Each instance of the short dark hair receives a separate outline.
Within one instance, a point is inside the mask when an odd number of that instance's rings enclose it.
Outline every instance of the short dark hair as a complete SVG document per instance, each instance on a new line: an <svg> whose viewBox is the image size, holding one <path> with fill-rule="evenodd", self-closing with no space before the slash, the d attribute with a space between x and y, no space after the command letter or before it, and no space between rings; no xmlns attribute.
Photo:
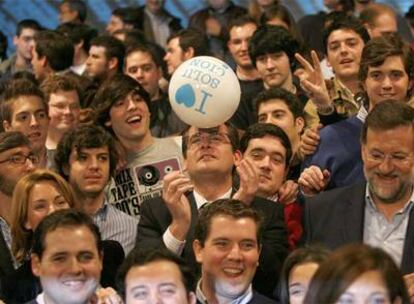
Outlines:
<svg viewBox="0 0 414 304"><path fill-rule="evenodd" d="M121 19L123 23L130 25L135 29L140 29L142 26L142 14L139 9L135 7L128 6L126 7L120 7L113 10L112 13L113 16L116 16Z"/></svg>
<svg viewBox="0 0 414 304"><path fill-rule="evenodd" d="M405 103L397 101L388 100L380 103L375 106L368 115L362 128L361 137L361 142L366 145L368 129L372 130L383 131L393 129L402 126L410 126L414 127L414 109Z"/></svg>
<svg viewBox="0 0 414 304"><path fill-rule="evenodd" d="M186 263L183 259L165 248L156 248L154 249L134 249L126 258L118 270L116 280L117 284L117 290L125 300L126 294L125 285L125 281L129 271L134 267L144 266L148 264L153 262L164 261L169 262L175 264L179 268L182 282L186 289L187 293L194 292L195 290L195 280L194 276L193 271Z"/></svg>
<svg viewBox="0 0 414 304"><path fill-rule="evenodd" d="M278 297L281 303L289 303L289 280L292 269L297 266L302 264L311 263L315 263L319 265L327 259L331 251L323 247L315 246L309 246L307 247L299 248L293 251L286 259L283 264L280 277L279 282L277 289Z"/></svg>
<svg viewBox="0 0 414 304"><path fill-rule="evenodd" d="M396 34L389 34L374 38L367 42L362 52L359 73L359 81L364 82L368 75L369 67L377 67L382 65L389 56L400 56L403 62L405 70L408 75L410 80L414 80L414 56L412 51L408 45Z"/></svg>
<svg viewBox="0 0 414 304"><path fill-rule="evenodd" d="M141 44L137 44L131 45L126 51L125 60L125 64L126 62L127 57L133 53L137 52L141 52L146 53L150 55L152 60L155 64L157 68L160 67L163 71L165 67L165 61L164 63L163 57L159 56L159 51L153 44L147 43L143 43Z"/></svg>
<svg viewBox="0 0 414 304"><path fill-rule="evenodd" d="M366 29L361 22L357 18L353 16L344 15L339 15L337 18L333 18L332 22L324 29L322 34L323 38L323 44L326 55L328 51L328 41L329 37L334 31L339 30L350 30L354 32L359 35L362 40L366 43L370 40L369 34Z"/></svg>
<svg viewBox="0 0 414 304"><path fill-rule="evenodd" d="M245 14L247 15L243 15L237 18L230 19L230 20L227 27L227 32L226 30L227 35L226 40L229 41L230 39L230 31L231 31L233 27L241 27L247 24L253 24L257 26L259 26L258 25L255 19L249 15Z"/></svg>
<svg viewBox="0 0 414 304"><path fill-rule="evenodd" d="M125 51L125 47L123 43L117 39L111 36L107 35L101 35L103 36L98 36L91 40L91 46L102 47L105 49L105 55L108 60L112 58L116 58L118 62L118 71L121 72L122 70L124 58Z"/></svg>
<svg viewBox="0 0 414 304"><path fill-rule="evenodd" d="M16 35L18 38L21 34L23 30L28 28L36 31L40 31L43 29L42 27L36 20L32 19L22 19L24 20L19 21L17 25L16 31Z"/></svg>
<svg viewBox="0 0 414 304"><path fill-rule="evenodd" d="M303 103L299 100L297 96L283 88L278 87L274 87L263 91L258 94L254 101L255 109L257 115L261 104L268 102L273 99L278 99L283 101L287 106L295 119L300 117L304 118L305 116Z"/></svg>
<svg viewBox="0 0 414 304"><path fill-rule="evenodd" d="M39 57L46 57L47 61L53 71L61 71L69 68L73 64L74 50L74 46L72 42L69 38L62 34L56 31L48 30L36 32L35 39L35 49Z"/></svg>
<svg viewBox="0 0 414 304"><path fill-rule="evenodd" d="M219 216L227 216L231 217L235 219L248 218L252 219L256 223L257 227L256 235L258 244L260 247L263 228L263 215L256 210L246 205L242 202L238 200L234 199L220 199L211 203L204 208L201 212L197 223L195 228L194 239L198 240L203 248L205 243L205 242L208 237L211 230L211 226L213 218Z"/></svg>
<svg viewBox="0 0 414 304"><path fill-rule="evenodd" d="M231 144L233 152L234 152L239 149L239 144L240 146L238 131L231 123L227 122L224 124L228 130L228 134L227 134ZM192 126L189 126L181 133L182 137L182 153L184 158L186 158L188 149L188 142L189 138L188 134L191 127ZM208 133L216 132L218 130L219 126L218 127L208 128L198 128L200 131Z"/></svg>
<svg viewBox="0 0 414 304"><path fill-rule="evenodd" d="M286 153L285 162L286 169L287 171L292 157L292 150L290 141L288 137L284 131L279 127L273 124L267 123L256 123L248 127L246 131L243 135L240 141L240 149L242 153L245 153L251 140L258 138L262 138L266 136L271 136L278 139L282 145L285 149Z"/></svg>
<svg viewBox="0 0 414 304"><path fill-rule="evenodd" d="M56 28L57 31L67 36L71 40L74 45L79 43L83 40L83 45L82 47L85 52L89 51L91 40L97 36L98 34L97 30L93 28L88 25L75 22L68 22L60 25Z"/></svg>
<svg viewBox="0 0 414 304"><path fill-rule="evenodd" d="M110 108L118 101L125 98L130 93L134 91L138 93L143 99L150 112L151 108L151 101L148 92L133 78L127 75L119 73L105 80L98 90L90 106L93 111L93 117L94 123L99 125L105 128L113 134L112 128L108 128L105 123L110 120Z"/></svg>
<svg viewBox="0 0 414 304"><path fill-rule="evenodd" d="M16 131L9 131L7 132L1 132L0 135L0 153L16 148L24 146L30 148L31 144L29 140L23 133Z"/></svg>
<svg viewBox="0 0 414 304"><path fill-rule="evenodd" d="M67 3L72 11L74 11L78 12L78 16L80 21L83 22L86 20L87 14L87 8L85 2L81 0L63 0L61 4Z"/></svg>
<svg viewBox="0 0 414 304"><path fill-rule="evenodd" d="M58 92L59 91L67 92L70 91L76 91L79 99L79 103L82 104L80 99L82 95L78 83L74 78L67 75L58 75L54 74L47 77L42 83L40 87L44 95L46 103L49 103L50 95Z"/></svg>
<svg viewBox="0 0 414 304"><path fill-rule="evenodd" d="M56 150L55 159L56 166L59 174L69 180L69 176L65 173L65 169L70 167L69 163L70 155L74 149L79 155L83 149L98 148L108 146L109 156L110 172L111 176L114 176L118 160L118 156L113 137L101 127L90 125L81 125L75 129L68 131L59 142Z"/></svg>
<svg viewBox="0 0 414 304"><path fill-rule="evenodd" d="M173 39L178 38L179 46L185 53L190 47L194 49L194 57L197 56L208 55L208 41L207 37L204 33L200 31L195 29L190 28L188 29L183 29L178 31L174 33L168 38L167 43Z"/></svg>
<svg viewBox="0 0 414 304"><path fill-rule="evenodd" d="M364 244L350 244L342 247L331 254L326 261L321 264L311 281L305 298L303 303L336 303L339 298L354 281L363 274L369 271L378 271L385 285L391 303L395 303L398 298L403 303L409 303L408 293L401 272L398 267L389 255L379 248L374 248Z"/></svg>
<svg viewBox="0 0 414 304"><path fill-rule="evenodd" d="M283 52L287 55L289 59L290 65L292 72L295 68L296 64L295 54L299 49L299 44L297 40L290 34L288 30L280 26L268 25L263 25L258 28L250 39L248 49L249 55L252 61L252 64L256 67L257 58L264 55L278 53Z"/></svg>
<svg viewBox="0 0 414 304"><path fill-rule="evenodd" d="M97 226L93 222L92 218L88 215L80 211L70 208L72 209L59 210L52 213L45 217L39 224L35 231L33 236L33 240L32 253L36 255L41 259L44 251L45 251L46 241L47 234L54 231L59 228L76 227L87 227L94 236L96 243L97 250L101 255L102 251L102 242L101 235Z"/></svg>
<svg viewBox="0 0 414 304"><path fill-rule="evenodd" d="M44 95L37 85L29 80L23 79L15 79L17 80L12 80L7 84L3 93L1 97L0 112L0 120L5 121L11 122L13 113L12 112L12 107L15 101L19 98L25 96L35 96L40 98L47 112L47 105L44 99Z"/></svg>

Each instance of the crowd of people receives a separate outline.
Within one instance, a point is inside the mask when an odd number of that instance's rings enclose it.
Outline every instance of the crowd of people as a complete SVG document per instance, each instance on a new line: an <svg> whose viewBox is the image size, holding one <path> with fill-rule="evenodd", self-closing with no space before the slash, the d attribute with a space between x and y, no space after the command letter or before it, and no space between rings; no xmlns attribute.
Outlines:
<svg viewBox="0 0 414 304"><path fill-rule="evenodd" d="M248 7L241 7L228 0L208 0L205 8L192 14L187 28L182 28L180 20L165 9L163 0L147 0L143 6L115 8L103 34L87 23L87 5L81 0L63 0L59 7L59 27L46 30L37 20L27 19L19 21L13 41L17 52L0 63L0 299L5 303L70 304L101 303L253 304L282 303L386 303L399 304L414 303L414 146L414 5L403 17L386 5L367 0L324 0L326 11L294 20L289 7L274 0L252 0ZM173 110L168 95L169 79L184 61L200 55L217 57L233 68L241 87L240 104L231 119L209 129L185 124Z"/></svg>

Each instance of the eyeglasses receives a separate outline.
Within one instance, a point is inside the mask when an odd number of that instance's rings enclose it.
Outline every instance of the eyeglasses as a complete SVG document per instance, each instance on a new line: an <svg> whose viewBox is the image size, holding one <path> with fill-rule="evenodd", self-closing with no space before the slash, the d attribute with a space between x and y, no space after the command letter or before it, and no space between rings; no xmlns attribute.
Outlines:
<svg viewBox="0 0 414 304"><path fill-rule="evenodd" d="M25 164L27 159L31 161L32 164L38 164L39 162L40 161L38 156L33 154L26 155L20 154L17 154L13 155L4 160L0 161L0 165L2 163L8 162L13 164L17 164L22 165L20 164Z"/></svg>
<svg viewBox="0 0 414 304"><path fill-rule="evenodd" d="M213 145L225 144L230 143L230 140L228 139L228 135L223 133L218 132L208 133L202 133L198 132L190 137L188 141L190 147L191 146L199 146L201 145L203 141L207 141L209 143Z"/></svg>
<svg viewBox="0 0 414 304"><path fill-rule="evenodd" d="M388 158L393 164L400 165L404 164L408 161L412 159L412 154L405 154L400 153L392 154L386 154L381 152L375 151L372 151L368 152L368 160L375 163L379 164L384 162Z"/></svg>

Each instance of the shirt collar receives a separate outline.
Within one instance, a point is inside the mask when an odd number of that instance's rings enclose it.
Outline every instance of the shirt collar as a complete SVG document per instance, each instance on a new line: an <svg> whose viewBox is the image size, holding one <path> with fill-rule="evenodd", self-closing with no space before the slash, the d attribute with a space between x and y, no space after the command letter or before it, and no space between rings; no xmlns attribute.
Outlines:
<svg viewBox="0 0 414 304"><path fill-rule="evenodd" d="M199 209L206 203L211 203L211 201L209 201L206 199L199 193L195 190L193 192L197 207L197 209ZM224 193L224 194L217 198L218 199L223 199L232 197L231 196L232 190L231 186L230 189Z"/></svg>
<svg viewBox="0 0 414 304"><path fill-rule="evenodd" d="M366 201L370 209L376 212L380 212L379 211L374 202L369 189L369 184L367 183L366 189L365 193ZM411 196L409 200L404 206L404 207L397 212L395 213L398 214L407 214L411 209L414 203L414 190L413 188Z"/></svg>

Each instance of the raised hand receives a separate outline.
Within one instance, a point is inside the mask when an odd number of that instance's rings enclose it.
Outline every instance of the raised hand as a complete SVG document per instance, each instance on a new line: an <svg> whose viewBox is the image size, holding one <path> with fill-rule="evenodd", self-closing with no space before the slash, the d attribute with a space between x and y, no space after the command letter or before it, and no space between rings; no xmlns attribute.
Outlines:
<svg viewBox="0 0 414 304"><path fill-rule="evenodd" d="M304 170L301 174L298 180L299 185L303 193L308 196L312 196L317 194L325 189L328 184L330 180L330 173L327 169L321 170L318 166L312 165Z"/></svg>
<svg viewBox="0 0 414 304"><path fill-rule="evenodd" d="M257 174L253 164L247 159L242 159L236 167L237 172L239 176L240 181L240 185L238 191L234 194L233 198L239 200L243 202L247 205L250 205L254 198L258 189L259 182L259 178Z"/></svg>
<svg viewBox="0 0 414 304"><path fill-rule="evenodd" d="M311 155L315 152L319 144L320 140L319 131L323 126L324 125L320 124L319 125L309 128L305 129L305 130L301 137L300 145L299 149L302 156L306 156Z"/></svg>

